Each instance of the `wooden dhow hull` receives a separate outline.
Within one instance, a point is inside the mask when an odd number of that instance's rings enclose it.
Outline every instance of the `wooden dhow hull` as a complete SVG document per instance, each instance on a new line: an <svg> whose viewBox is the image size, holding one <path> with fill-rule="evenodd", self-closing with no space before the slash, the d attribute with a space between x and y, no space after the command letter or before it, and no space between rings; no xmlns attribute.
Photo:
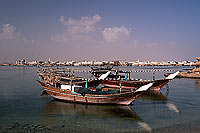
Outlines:
<svg viewBox="0 0 200 133"><path fill-rule="evenodd" d="M168 79L163 79L159 80L156 80L152 81L154 80L148 81L127 81L111 80L104 80L100 83L106 86L116 88L120 88L120 84L121 84L121 88L124 89L128 90L132 89L136 89L144 85L151 83L153 83L153 84L150 88L149 90L152 91L161 91L159 90L171 80Z"/></svg>
<svg viewBox="0 0 200 133"><path fill-rule="evenodd" d="M105 85L106 86L119 88L128 89L136 89L140 87L148 84L153 83L153 84L149 89L149 90L154 91L158 91L165 85L170 81L174 79L180 72L178 71L176 72L171 74L166 77L166 78L158 80L142 80L144 81L136 80L121 81L119 80L102 80L101 84Z"/></svg>
<svg viewBox="0 0 200 133"><path fill-rule="evenodd" d="M86 94L74 93L70 91L64 90L66 91L62 91L61 89L46 85L46 84L39 81L38 81L42 86L46 92L54 98L60 100L62 100L68 102L80 103L89 104L113 104L124 105L128 105L132 103L142 92L131 92L131 91L123 93L112 94L104 95Z"/></svg>

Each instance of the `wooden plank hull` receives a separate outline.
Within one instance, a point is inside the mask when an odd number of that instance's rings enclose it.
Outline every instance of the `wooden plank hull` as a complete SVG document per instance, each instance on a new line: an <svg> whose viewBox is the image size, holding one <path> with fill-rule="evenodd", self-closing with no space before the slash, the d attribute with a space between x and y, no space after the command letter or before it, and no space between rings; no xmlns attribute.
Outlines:
<svg viewBox="0 0 200 133"><path fill-rule="evenodd" d="M161 91L159 90L171 80L168 79L160 79L162 80L148 81L126 81L110 80L104 80L100 83L102 84L109 87L120 88L120 85L119 85L121 82L121 88L124 89L130 90L131 89L136 89L144 85L151 83L153 83L153 84L150 88L149 90L154 91Z"/></svg>
<svg viewBox="0 0 200 133"><path fill-rule="evenodd" d="M81 95L83 94L68 92L70 91L63 91L58 88L55 88L51 86L49 86L39 81L38 81L49 95L51 95L53 98L69 102L81 103L88 104L112 104L127 105L131 104L142 92L129 92L114 94L103 95L87 94Z"/></svg>

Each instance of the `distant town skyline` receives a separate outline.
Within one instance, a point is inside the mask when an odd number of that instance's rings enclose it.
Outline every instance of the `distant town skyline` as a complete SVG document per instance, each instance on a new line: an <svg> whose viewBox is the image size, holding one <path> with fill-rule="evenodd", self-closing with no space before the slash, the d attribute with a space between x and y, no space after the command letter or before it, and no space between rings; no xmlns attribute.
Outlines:
<svg viewBox="0 0 200 133"><path fill-rule="evenodd" d="M109 66L107 65L112 66L195 66L197 62L198 61L192 62L194 61L166 61L168 62L160 61L139 61L141 60L133 61L97 61L77 61L53 61L49 59L48 61L38 60L32 61L28 61L24 59L20 59L22 60L17 60L14 62L0 62L0 66ZM200 56L199 58L196 60L199 60Z"/></svg>
<svg viewBox="0 0 200 133"><path fill-rule="evenodd" d="M200 10L199 6L200 2L199 0L128 0L125 1L121 0L83 0L61 0L57 1L53 0L22 0L18 1L8 0L0 0L0 61L15 61L20 59L33 60L47 60L49 59L57 61L67 61L74 60L79 61L88 60L115 61L113 60L134 61L138 60L147 61L169 61L176 60L181 61L185 60L194 61L196 57L200 56L199 52L200 46L200 39L198 35L200 34L200 18L199 14Z"/></svg>

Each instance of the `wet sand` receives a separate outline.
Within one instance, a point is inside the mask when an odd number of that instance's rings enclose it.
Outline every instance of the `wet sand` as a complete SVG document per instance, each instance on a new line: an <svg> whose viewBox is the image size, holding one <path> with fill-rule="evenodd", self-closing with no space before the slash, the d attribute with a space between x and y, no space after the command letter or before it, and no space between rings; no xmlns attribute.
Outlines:
<svg viewBox="0 0 200 133"><path fill-rule="evenodd" d="M172 127L167 127L154 130L151 132L158 133L170 133L168 132L173 133L199 133L200 131L200 119L198 120L197 120L185 123L175 125Z"/></svg>

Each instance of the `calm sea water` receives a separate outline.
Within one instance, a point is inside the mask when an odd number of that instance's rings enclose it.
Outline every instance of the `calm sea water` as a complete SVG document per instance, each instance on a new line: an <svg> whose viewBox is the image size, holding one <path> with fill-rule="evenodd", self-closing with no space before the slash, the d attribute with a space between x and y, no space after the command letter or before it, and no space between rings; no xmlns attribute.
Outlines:
<svg viewBox="0 0 200 133"><path fill-rule="evenodd" d="M145 94L140 97L130 106L116 106L112 105L108 106L103 105L87 105L68 103L53 100L50 96L41 96L43 89L36 81L38 77L36 72L37 68L33 67L0 67L0 132L200 132L200 79L175 79L168 84L168 86L164 86L160 92L152 94ZM152 72L147 72L143 73L132 73L132 78L145 79L152 79ZM123 67L120 69L129 70L146 70L153 69L150 67ZM171 69L173 73L177 70L183 69L183 67L158 67L159 70ZM161 71L156 73L156 79L164 78L163 74L167 72ZM77 76L82 76L90 78L93 77L89 74L81 73L76 73ZM89 67L69 67L78 70L89 70Z"/></svg>

